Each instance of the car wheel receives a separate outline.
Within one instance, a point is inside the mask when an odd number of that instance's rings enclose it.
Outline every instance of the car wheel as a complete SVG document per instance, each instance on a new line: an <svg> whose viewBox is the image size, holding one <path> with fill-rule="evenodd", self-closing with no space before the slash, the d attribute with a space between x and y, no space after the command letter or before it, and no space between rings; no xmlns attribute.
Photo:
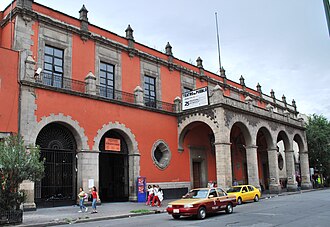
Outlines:
<svg viewBox="0 0 330 227"><path fill-rule="evenodd" d="M179 219L180 217L180 215L174 214L172 214L172 217L175 219Z"/></svg>
<svg viewBox="0 0 330 227"><path fill-rule="evenodd" d="M204 219L206 216L206 211L205 207L201 207L198 209L197 218L200 219Z"/></svg>
<svg viewBox="0 0 330 227"><path fill-rule="evenodd" d="M256 202L260 201L259 200L259 199L258 195L255 195L254 200Z"/></svg>
<svg viewBox="0 0 330 227"><path fill-rule="evenodd" d="M227 214L231 214L233 211L233 207L231 203L229 203L226 208L226 210L225 210Z"/></svg>
<svg viewBox="0 0 330 227"><path fill-rule="evenodd" d="M242 198L240 196L237 200L237 204L240 205L242 204Z"/></svg>

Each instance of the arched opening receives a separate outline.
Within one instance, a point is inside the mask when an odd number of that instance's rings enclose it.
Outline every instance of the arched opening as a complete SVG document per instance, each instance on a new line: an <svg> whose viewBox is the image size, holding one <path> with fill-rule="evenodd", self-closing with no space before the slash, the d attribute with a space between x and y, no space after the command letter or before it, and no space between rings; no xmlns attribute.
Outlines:
<svg viewBox="0 0 330 227"><path fill-rule="evenodd" d="M76 199L76 149L77 147L76 142L72 133L66 126L59 123L50 123L43 128L39 133L36 140L36 145L40 146L41 154L41 159L45 159L45 177L40 181L35 183L35 201L38 207L43 207L69 205L74 204Z"/></svg>
<svg viewBox="0 0 330 227"><path fill-rule="evenodd" d="M232 177L233 181L235 181L239 184L248 184L248 169L247 164L246 147L248 143L249 145L251 140L246 127L244 124L238 122L234 124L231 130L230 137L231 147L231 151L232 173Z"/></svg>
<svg viewBox="0 0 330 227"><path fill-rule="evenodd" d="M208 182L217 180L216 175L216 161L215 159L214 134L210 126L203 122L197 121L186 126L186 128L181 132L184 133L184 137L182 137L182 147L184 151L190 151L188 152L183 152L182 155L187 157L189 168L190 172L186 172L185 174L189 174L190 176L191 187L196 188L202 187L206 187Z"/></svg>
<svg viewBox="0 0 330 227"><path fill-rule="evenodd" d="M268 155L268 150L271 145L271 139L269 131L265 128L262 128L258 131L257 136L257 140L256 140L258 160L258 167L259 179L261 190L269 190L270 179Z"/></svg>
<svg viewBox="0 0 330 227"><path fill-rule="evenodd" d="M118 130L108 130L102 137L100 141L99 148L100 152L99 157L99 195L102 202L119 201L128 201L129 197L129 179L128 172L129 174L128 152L129 154L127 143L124 138Z"/></svg>
<svg viewBox="0 0 330 227"><path fill-rule="evenodd" d="M302 138L297 134L294 136L293 147L294 152L295 168L295 172L296 176L297 176L301 177L301 173L300 158L300 154L303 150L304 149L303 142Z"/></svg>
<svg viewBox="0 0 330 227"><path fill-rule="evenodd" d="M277 137L277 141L278 159L279 176L279 180L281 187L281 189L283 189L287 188L287 178L286 165L285 152L290 146L288 137L284 131L280 131Z"/></svg>

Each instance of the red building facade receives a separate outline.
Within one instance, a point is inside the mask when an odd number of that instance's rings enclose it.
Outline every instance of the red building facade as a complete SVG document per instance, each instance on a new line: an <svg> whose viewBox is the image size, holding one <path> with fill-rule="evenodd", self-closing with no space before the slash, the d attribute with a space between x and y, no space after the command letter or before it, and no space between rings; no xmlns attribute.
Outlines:
<svg viewBox="0 0 330 227"><path fill-rule="evenodd" d="M148 183L161 185L167 198L179 196L189 188L205 186L210 181L215 181L224 188L229 187L234 179L242 183L249 183L275 191L281 190L278 173L278 153L275 144L283 139L286 152L287 186L288 190L295 190L295 162L292 153L293 140L298 143L300 152L300 170L305 188L310 187L307 146L303 123L298 117L295 102L288 104L283 96L281 101L276 99L273 92L270 97L262 93L260 85L254 90L246 87L243 78L237 83L227 79L223 68L220 76L204 70L201 58L195 66L173 57L171 45L167 43L165 54L135 41L132 28L128 26L123 37L89 23L85 6L79 11L79 19L75 18L29 0L17 0L0 14L0 55L1 99L3 108L0 112L0 130L3 134L14 132L22 135L27 144L35 144L41 147L41 155L46 161L45 178L40 182L24 182L21 187L28 192L28 206L53 206L75 202L78 187L98 186L101 201L135 201L137 197L136 178L144 175ZM182 111L181 95L186 91L191 91L204 87L208 88L208 105Z"/></svg>

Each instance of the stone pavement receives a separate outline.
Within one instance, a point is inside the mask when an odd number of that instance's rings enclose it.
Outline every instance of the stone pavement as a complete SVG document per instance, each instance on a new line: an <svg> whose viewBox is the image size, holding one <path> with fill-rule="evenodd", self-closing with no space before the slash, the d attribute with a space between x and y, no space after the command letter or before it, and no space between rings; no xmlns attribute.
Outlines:
<svg viewBox="0 0 330 227"><path fill-rule="evenodd" d="M88 206L89 210L86 212L78 213L79 209L79 206L69 206L49 208L40 208L35 211L27 211L23 213L23 222L20 226L48 226L64 224L69 224L83 222L89 222L93 221L110 219L121 218L166 212L167 203L173 200L164 200L161 207L154 207L146 206L145 203L129 202L120 202L104 203L97 207L98 213L94 214L91 214L91 208L92 207ZM262 195L261 199L267 199L278 196L283 196L293 194L303 193L312 191L317 189L313 189L309 190L305 190L294 192L283 192L280 194L268 194L267 192ZM146 212L133 213L132 211L141 211L145 210Z"/></svg>

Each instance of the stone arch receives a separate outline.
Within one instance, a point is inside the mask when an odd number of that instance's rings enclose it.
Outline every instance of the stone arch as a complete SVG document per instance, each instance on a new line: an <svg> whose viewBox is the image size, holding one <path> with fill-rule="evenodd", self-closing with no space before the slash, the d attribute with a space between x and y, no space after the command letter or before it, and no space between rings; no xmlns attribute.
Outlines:
<svg viewBox="0 0 330 227"><path fill-rule="evenodd" d="M85 129L80 126L78 121L74 120L73 120L71 116L66 116L61 113L57 115L51 114L51 115L46 117L46 116L42 117L40 123L39 121L35 127L31 129L31 134L28 136L27 141L31 141L35 144L37 137L39 133L44 127L50 123L59 123L65 125L72 133L76 141L77 145L77 150L89 150L88 142L88 138L85 134Z"/></svg>
<svg viewBox="0 0 330 227"><path fill-rule="evenodd" d="M192 123L198 122L202 122L209 126L211 129L215 137L215 141L219 141L218 140L217 136L219 136L219 133L217 133L219 127L216 121L211 119L209 116L197 114L198 115L191 115L185 118L183 122L179 124L178 131L178 150L179 152L183 152L183 142L186 135L189 131L189 125Z"/></svg>
<svg viewBox="0 0 330 227"><path fill-rule="evenodd" d="M277 135L277 142L280 142L278 141L283 140L284 147L284 151L289 150L293 149L292 148L292 143L289 138L288 134L283 130L280 130Z"/></svg>
<svg viewBox="0 0 330 227"><path fill-rule="evenodd" d="M111 122L106 125L103 125L103 127L97 131L97 135L94 138L94 142L93 149L94 151L98 151L99 149L99 145L102 137L107 131L112 130L117 130L124 138L127 144L129 152L129 154L139 154L138 145L137 140L136 142L135 136L131 131L130 129L125 126L125 125L118 122Z"/></svg>
<svg viewBox="0 0 330 227"><path fill-rule="evenodd" d="M304 152L305 150L305 144L302 136L298 133L296 133L293 138L293 139L298 145L299 150L300 152Z"/></svg>
<svg viewBox="0 0 330 227"><path fill-rule="evenodd" d="M232 129L235 125L242 131L246 145L247 146L255 145L256 138L254 138L251 136L251 132L244 122L240 121L236 121L235 123L231 125L231 130L229 131L232 131Z"/></svg>
<svg viewBox="0 0 330 227"><path fill-rule="evenodd" d="M265 139L267 143L267 147L268 149L276 147L275 143L274 145L274 140L270 131L264 126L260 127L257 131L257 135L259 131L263 133L265 135Z"/></svg>

